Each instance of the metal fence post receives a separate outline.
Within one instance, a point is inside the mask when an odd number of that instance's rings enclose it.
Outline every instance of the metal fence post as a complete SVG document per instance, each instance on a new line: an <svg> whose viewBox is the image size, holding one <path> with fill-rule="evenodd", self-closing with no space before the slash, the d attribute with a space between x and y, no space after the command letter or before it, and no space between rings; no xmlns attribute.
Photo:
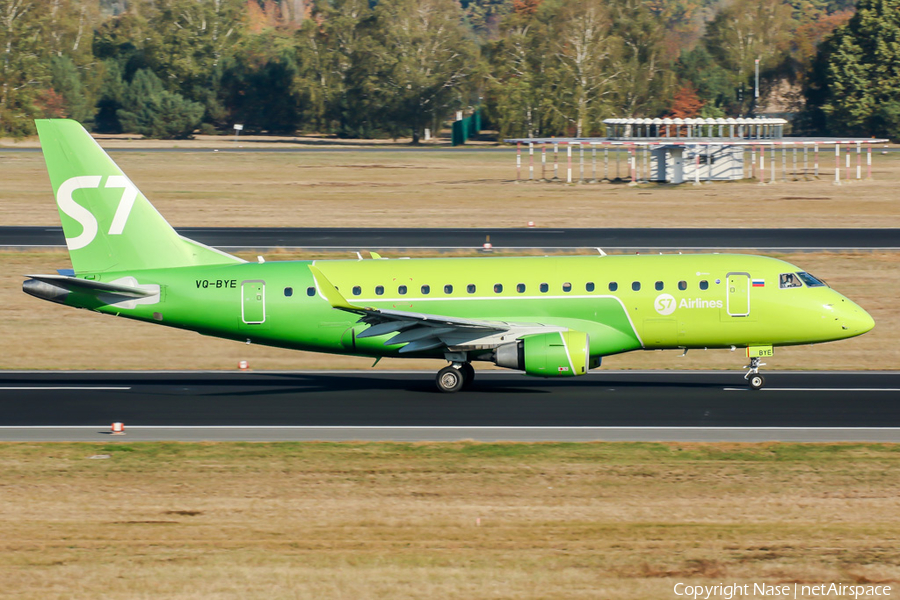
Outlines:
<svg viewBox="0 0 900 600"><path fill-rule="evenodd" d="M836 185L840 185L840 144L836 142L835 145L835 180L834 182Z"/></svg>
<svg viewBox="0 0 900 600"><path fill-rule="evenodd" d="M529 181L534 182L534 144L531 142L529 142Z"/></svg>

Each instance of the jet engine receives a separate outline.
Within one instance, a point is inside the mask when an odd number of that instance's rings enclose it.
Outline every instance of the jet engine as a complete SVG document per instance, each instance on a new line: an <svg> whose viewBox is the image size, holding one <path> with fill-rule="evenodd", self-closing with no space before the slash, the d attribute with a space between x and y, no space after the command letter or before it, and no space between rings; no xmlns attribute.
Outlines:
<svg viewBox="0 0 900 600"><path fill-rule="evenodd" d="M584 375L590 369L589 337L585 332L571 331L553 332L523 336L514 342L497 347L494 351L492 359L498 366L525 371L527 375L546 377L563 377Z"/></svg>

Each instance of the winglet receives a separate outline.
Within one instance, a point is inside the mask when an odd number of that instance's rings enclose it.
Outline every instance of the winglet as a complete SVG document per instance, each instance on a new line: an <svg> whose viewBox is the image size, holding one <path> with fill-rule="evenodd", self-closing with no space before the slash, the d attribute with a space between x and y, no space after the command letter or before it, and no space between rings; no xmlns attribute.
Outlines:
<svg viewBox="0 0 900 600"><path fill-rule="evenodd" d="M340 293L337 289L324 275L317 267L309 264L309 268L313 276L319 293L330 303L333 308L355 312L367 310L362 307L351 305Z"/></svg>

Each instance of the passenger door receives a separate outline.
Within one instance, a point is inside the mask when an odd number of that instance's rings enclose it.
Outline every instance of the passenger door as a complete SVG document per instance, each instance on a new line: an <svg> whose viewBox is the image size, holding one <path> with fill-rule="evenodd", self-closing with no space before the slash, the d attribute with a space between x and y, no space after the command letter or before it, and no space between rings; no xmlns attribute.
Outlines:
<svg viewBox="0 0 900 600"><path fill-rule="evenodd" d="M250 325L256 325L264 323L266 318L265 307L265 282L262 280L247 280L242 282L242 300L241 309L242 323Z"/></svg>
<svg viewBox="0 0 900 600"><path fill-rule="evenodd" d="M745 317L750 315L750 273L733 272L727 274L726 309L727 314L731 317Z"/></svg>

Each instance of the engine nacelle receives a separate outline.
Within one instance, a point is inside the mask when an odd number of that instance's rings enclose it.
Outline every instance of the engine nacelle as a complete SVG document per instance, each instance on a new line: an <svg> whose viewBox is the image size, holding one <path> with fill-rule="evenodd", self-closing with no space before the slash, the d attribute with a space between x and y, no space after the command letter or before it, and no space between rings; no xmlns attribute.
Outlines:
<svg viewBox="0 0 900 600"><path fill-rule="evenodd" d="M525 371L529 375L545 377L577 376L586 374L590 368L589 337L585 332L571 331L554 332L524 336L515 342L498 347L494 353L494 362L499 366Z"/></svg>

